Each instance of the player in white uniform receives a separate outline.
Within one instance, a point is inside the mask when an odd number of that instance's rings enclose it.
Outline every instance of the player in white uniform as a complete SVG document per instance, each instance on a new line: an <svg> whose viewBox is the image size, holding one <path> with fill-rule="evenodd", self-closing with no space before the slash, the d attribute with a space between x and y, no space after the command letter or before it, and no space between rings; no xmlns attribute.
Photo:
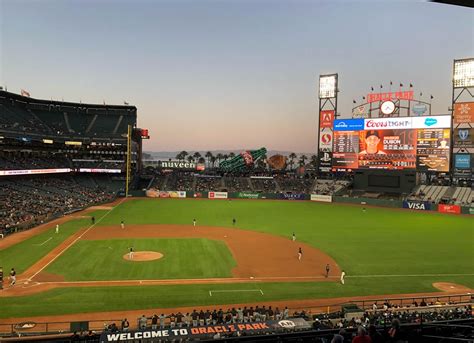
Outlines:
<svg viewBox="0 0 474 343"><path fill-rule="evenodd" d="M345 284L344 277L345 279L345 274L346 274L344 270L342 270L340 279L341 283L342 284L344 285Z"/></svg>
<svg viewBox="0 0 474 343"><path fill-rule="evenodd" d="M60 225L56 224L55 233L58 234L59 232L59 226Z"/></svg>

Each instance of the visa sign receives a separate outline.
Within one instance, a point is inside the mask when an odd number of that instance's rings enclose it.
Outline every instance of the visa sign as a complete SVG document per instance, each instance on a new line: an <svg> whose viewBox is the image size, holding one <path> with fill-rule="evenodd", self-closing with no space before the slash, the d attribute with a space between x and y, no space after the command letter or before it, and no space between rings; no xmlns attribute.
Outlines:
<svg viewBox="0 0 474 343"><path fill-rule="evenodd" d="M416 210L430 210L431 208L431 203L429 202L408 201L407 201L403 201L403 208L406 208Z"/></svg>

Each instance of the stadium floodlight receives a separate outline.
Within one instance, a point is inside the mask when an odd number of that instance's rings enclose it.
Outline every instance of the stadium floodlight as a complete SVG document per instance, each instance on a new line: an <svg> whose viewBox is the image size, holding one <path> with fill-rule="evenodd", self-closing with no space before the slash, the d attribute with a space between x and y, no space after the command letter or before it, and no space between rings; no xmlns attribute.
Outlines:
<svg viewBox="0 0 474 343"><path fill-rule="evenodd" d="M337 86L337 74L334 74L330 75L320 75L319 82L319 98L332 98L336 96Z"/></svg>
<svg viewBox="0 0 474 343"><path fill-rule="evenodd" d="M470 87L474 87L474 58L467 58L469 59L454 60L453 83L453 87L455 88Z"/></svg>

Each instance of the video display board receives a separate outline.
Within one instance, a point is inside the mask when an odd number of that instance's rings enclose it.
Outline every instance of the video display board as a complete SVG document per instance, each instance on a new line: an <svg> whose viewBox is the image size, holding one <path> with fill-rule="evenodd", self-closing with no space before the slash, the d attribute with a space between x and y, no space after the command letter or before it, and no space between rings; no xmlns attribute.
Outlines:
<svg viewBox="0 0 474 343"><path fill-rule="evenodd" d="M450 116L432 116L428 117L413 117L334 120L334 137L332 171L349 171L355 169L416 169L422 171L430 171L445 172L449 171L450 159L450 130L451 120Z"/></svg>

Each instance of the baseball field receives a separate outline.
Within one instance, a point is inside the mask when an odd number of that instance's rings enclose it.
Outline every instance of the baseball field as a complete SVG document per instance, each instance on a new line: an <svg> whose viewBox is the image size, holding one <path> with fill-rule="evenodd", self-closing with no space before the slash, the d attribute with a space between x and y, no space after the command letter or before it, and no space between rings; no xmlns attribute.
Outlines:
<svg viewBox="0 0 474 343"><path fill-rule="evenodd" d="M0 295L0 323L6 319L111 311L119 311L252 303L293 302L310 302L316 299L440 292L436 283L452 284L455 291L470 291L474 286L474 226L472 217L396 209L367 207L365 211L360 206L296 201L246 200L148 199L136 198L90 209L28 231L9 236L0 241L0 263L6 276L12 267L17 271L17 284L10 288L7 277ZM345 285L340 283L341 270L346 272ZM60 233L54 233L57 221L60 225ZM298 248L303 250L302 259L298 259ZM328 263L331 269L327 278L325 268ZM91 221L91 216L95 216L95 225Z"/></svg>

